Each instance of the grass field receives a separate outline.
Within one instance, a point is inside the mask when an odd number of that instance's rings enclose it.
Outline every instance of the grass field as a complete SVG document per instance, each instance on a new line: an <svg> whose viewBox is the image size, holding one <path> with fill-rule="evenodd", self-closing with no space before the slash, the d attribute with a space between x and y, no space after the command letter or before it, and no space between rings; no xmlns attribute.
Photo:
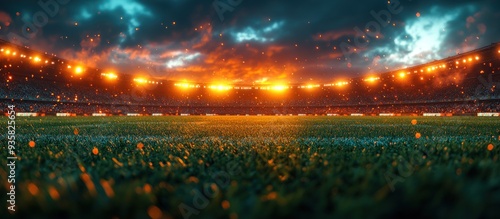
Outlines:
<svg viewBox="0 0 500 219"><path fill-rule="evenodd" d="M418 216L428 218L497 218L500 204L500 120L496 118L463 117L443 118L401 117L391 118L373 117L156 117L58 118L54 117L20 118L16 118L16 135L18 156L16 178L16 217L21 218L276 218L377 218ZM6 116L1 129L0 176L1 182L7 185ZM5 207L0 210L1 216L10 215ZM8 188L2 185L0 193L8 194Z"/></svg>

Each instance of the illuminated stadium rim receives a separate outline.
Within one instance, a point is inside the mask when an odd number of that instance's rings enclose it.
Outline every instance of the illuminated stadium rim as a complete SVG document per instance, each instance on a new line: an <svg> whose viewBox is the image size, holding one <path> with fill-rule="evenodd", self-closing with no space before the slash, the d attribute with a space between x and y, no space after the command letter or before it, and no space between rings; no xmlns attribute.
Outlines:
<svg viewBox="0 0 500 219"><path fill-rule="evenodd" d="M381 76L386 76L391 74L403 77L407 75L419 73L430 72L440 68L445 68L449 64L455 64L457 65L474 61L478 61L480 58L473 54L496 47L500 55L500 41L486 46L440 60L436 60L431 62L414 66L386 72L380 73L373 73L362 76L341 80L331 83L317 84L319 83L265 83L261 84L249 83L201 83L178 80L158 80L141 77L135 77L130 74L104 72L98 73L102 77L106 77L112 79L117 79L121 76L132 77L132 82L140 84L155 84L172 83L175 87L186 88L198 88L218 90L273 90L278 91L297 88L300 89L310 89L324 87L340 87L345 86L356 80L367 82L375 82L381 80ZM33 50L26 46L20 46L4 40L0 39L0 43L7 44L22 50L30 50L32 53L44 55L35 56L35 62L41 62L40 56L49 56L48 52L41 52ZM0 55L8 49L10 55L17 55L15 50L1 47ZM75 63L75 62L59 58L60 63ZM410 69L420 69L420 71L409 72ZM22 58L28 58L23 54L18 54ZM54 54L50 54L51 58L58 57ZM91 68L78 66L78 68L90 69ZM49 60L45 60L46 65ZM52 60L51 64L55 64ZM71 68L69 64L67 68Z"/></svg>

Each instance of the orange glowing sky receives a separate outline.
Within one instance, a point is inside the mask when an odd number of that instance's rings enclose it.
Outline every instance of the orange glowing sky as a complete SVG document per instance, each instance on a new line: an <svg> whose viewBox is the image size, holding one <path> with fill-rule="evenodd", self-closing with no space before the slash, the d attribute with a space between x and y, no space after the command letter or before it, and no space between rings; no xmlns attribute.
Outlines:
<svg viewBox="0 0 500 219"><path fill-rule="evenodd" d="M58 10L44 11L52 15L43 26L33 16L36 12L45 10L40 5L11 2L3 4L0 10L0 35L3 39L79 62L83 65L105 69L114 69L117 73L138 74L165 79L205 82L258 83L331 82L337 78L354 77L403 68L443 58L499 41L500 32L495 23L500 18L498 2L488 0L478 1L443 1L421 2L403 0L379 1L366 1L354 4L343 1L319 1L311 2L294 0L284 1L242 1L238 4L220 3L232 9L225 11L215 7L211 1L160 1L117 0L103 1L92 0L84 2L72 2L58 5Z"/></svg>

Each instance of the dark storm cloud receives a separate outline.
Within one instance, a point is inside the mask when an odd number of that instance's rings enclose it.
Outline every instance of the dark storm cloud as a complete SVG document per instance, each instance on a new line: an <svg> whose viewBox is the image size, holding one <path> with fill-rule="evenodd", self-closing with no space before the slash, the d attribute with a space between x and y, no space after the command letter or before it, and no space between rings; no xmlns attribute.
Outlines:
<svg viewBox="0 0 500 219"><path fill-rule="evenodd" d="M71 59L85 60L86 64L102 67L114 66L127 74L132 69L149 69L147 73L168 78L202 80L209 78L217 78L233 81L251 82L264 78L294 82L307 80L328 81L340 76L354 76L372 72L381 72L410 65L420 64L499 41L499 30L495 23L499 18L500 4L493 0L473 1L399 1L400 13L391 14L390 22L386 25L380 24L379 32L358 32L354 28L364 31L367 23L379 21L371 14L389 10L388 1L359 1L355 2L318 0L309 1L297 0L279 1L247 0L237 1L217 0L219 4L227 6L230 10L219 12L214 8L213 1L178 0L156 1L118 0L100 1L96 0L84 1L72 1L60 5L56 15L49 16L48 23L37 29L36 36L23 43L37 49L52 52ZM4 3L0 9L0 35L5 39L9 39L8 34L13 33L23 37L22 30L26 20L31 21L36 13L45 10L35 0L30 3ZM364 35L368 41L362 46L354 44ZM349 45L348 54L342 45Z"/></svg>

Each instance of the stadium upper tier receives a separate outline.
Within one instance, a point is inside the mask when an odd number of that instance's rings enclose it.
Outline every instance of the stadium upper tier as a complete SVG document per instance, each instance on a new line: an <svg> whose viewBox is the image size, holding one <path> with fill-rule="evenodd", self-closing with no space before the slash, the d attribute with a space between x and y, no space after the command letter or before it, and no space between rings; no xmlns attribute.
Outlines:
<svg viewBox="0 0 500 219"><path fill-rule="evenodd" d="M219 112L226 108L267 108L272 113L272 109L280 108L297 109L321 109L323 113L333 112L354 107L363 107L374 110L386 107L401 108L401 112L413 112L416 105L424 105L456 103L460 104L467 103L467 109L459 109L463 112L473 112L485 107L490 110L497 111L500 99L500 44L496 43L489 46L434 62L395 71L338 81L333 78L331 83L315 84L274 84L264 85L192 83L164 80L107 72L91 68L47 54L16 46L4 41L0 41L0 76L2 80L0 88L0 98L3 104L14 102L25 105L27 111L52 111L56 110L77 111L88 108L92 111L104 109L113 113L130 111L141 112L152 112L164 110L178 112L185 108L202 111L199 113ZM481 107L470 105L482 103ZM442 111L447 111L445 106Z"/></svg>

